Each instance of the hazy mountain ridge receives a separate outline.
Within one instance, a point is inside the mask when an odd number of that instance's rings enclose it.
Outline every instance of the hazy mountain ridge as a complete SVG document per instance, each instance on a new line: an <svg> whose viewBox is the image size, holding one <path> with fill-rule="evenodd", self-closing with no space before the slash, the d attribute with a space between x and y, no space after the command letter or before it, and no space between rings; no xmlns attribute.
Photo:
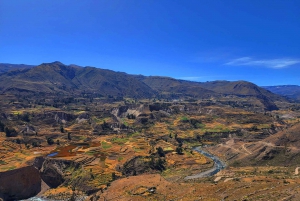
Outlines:
<svg viewBox="0 0 300 201"><path fill-rule="evenodd" d="M34 67L34 65L17 64L16 64L0 63L0 74L13 70L20 69L25 69Z"/></svg>
<svg viewBox="0 0 300 201"><path fill-rule="evenodd" d="M278 94L282 96L285 96L291 99L296 99L294 100L300 101L300 86L296 85L279 85L277 86L262 86L262 88L264 88L272 92L273 93Z"/></svg>

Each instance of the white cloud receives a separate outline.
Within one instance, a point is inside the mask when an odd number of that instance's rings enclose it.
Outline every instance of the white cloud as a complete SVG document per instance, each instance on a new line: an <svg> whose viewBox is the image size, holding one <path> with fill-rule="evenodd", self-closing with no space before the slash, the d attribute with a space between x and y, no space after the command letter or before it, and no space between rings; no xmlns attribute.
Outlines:
<svg viewBox="0 0 300 201"><path fill-rule="evenodd" d="M250 57L240 57L242 58L235 59L227 63L225 63L225 65L240 66L260 66L272 68L277 69L283 68L296 64L300 63L300 60L298 59L291 59L287 58L279 59L269 59L257 60L253 59Z"/></svg>

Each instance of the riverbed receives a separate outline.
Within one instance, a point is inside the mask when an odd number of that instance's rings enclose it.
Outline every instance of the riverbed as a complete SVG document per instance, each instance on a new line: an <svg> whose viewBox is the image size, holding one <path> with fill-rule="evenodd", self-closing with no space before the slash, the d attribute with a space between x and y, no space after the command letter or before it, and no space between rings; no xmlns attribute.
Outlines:
<svg viewBox="0 0 300 201"><path fill-rule="evenodd" d="M221 160L216 156L201 149L201 147L197 147L193 149L193 150L198 152L211 159L214 161L214 166L210 169L206 171L202 172L199 173L194 175L188 176L184 178L186 180L202 178L212 176L216 174L220 171L226 167L226 163Z"/></svg>

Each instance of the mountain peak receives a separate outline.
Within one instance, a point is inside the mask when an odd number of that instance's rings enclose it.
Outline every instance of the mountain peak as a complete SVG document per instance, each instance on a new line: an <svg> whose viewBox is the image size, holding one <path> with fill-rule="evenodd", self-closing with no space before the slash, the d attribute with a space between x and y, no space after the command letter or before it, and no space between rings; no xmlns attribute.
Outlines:
<svg viewBox="0 0 300 201"><path fill-rule="evenodd" d="M40 64L43 65L61 65L65 66L65 64L64 64L59 61L53 61L55 62L45 63Z"/></svg>
<svg viewBox="0 0 300 201"><path fill-rule="evenodd" d="M63 65L65 65L59 61L55 61L50 64Z"/></svg>

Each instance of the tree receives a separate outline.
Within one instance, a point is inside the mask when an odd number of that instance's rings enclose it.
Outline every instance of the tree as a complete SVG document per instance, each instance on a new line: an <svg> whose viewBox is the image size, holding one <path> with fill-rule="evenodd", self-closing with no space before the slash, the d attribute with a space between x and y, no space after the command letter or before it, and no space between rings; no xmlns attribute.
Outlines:
<svg viewBox="0 0 300 201"><path fill-rule="evenodd" d="M254 124L251 128L252 131L257 131L258 129L259 128L255 125Z"/></svg>
<svg viewBox="0 0 300 201"><path fill-rule="evenodd" d="M201 136L202 135L198 134L197 133L196 138L198 141L201 141Z"/></svg>
<svg viewBox="0 0 300 201"><path fill-rule="evenodd" d="M26 122L30 122L29 113L26 113L22 115L21 119Z"/></svg>
<svg viewBox="0 0 300 201"><path fill-rule="evenodd" d="M61 125L60 129L61 133L64 133L65 132L63 126Z"/></svg>
<svg viewBox="0 0 300 201"><path fill-rule="evenodd" d="M174 138L177 140L178 134L176 133Z"/></svg>
<svg viewBox="0 0 300 201"><path fill-rule="evenodd" d="M17 136L17 132L14 128L12 129L7 128L9 127L5 127L4 132L6 133L6 137L13 137Z"/></svg>
<svg viewBox="0 0 300 201"><path fill-rule="evenodd" d="M136 116L133 114L127 114L127 118L130 119L136 119Z"/></svg>
<svg viewBox="0 0 300 201"><path fill-rule="evenodd" d="M47 143L50 145L54 144L54 142L52 138L47 138Z"/></svg>
<svg viewBox="0 0 300 201"><path fill-rule="evenodd" d="M160 170L161 171L162 171L166 168L164 166L165 160L163 160L160 158L159 157L155 164L156 169Z"/></svg>
<svg viewBox="0 0 300 201"><path fill-rule="evenodd" d="M71 140L71 134L72 133L68 132L68 140Z"/></svg>
<svg viewBox="0 0 300 201"><path fill-rule="evenodd" d="M113 181L116 180L116 175L114 171L112 174L112 179Z"/></svg>
<svg viewBox="0 0 300 201"><path fill-rule="evenodd" d="M10 128L5 127L5 129L6 137L10 137L11 133L9 129Z"/></svg>
<svg viewBox="0 0 300 201"><path fill-rule="evenodd" d="M180 141L178 145L178 147L182 147L182 145L183 145L181 141Z"/></svg>
<svg viewBox="0 0 300 201"><path fill-rule="evenodd" d="M107 121L104 120L102 125L101 126L103 130L109 130L110 128L109 124L105 122Z"/></svg>
<svg viewBox="0 0 300 201"><path fill-rule="evenodd" d="M162 148L160 147L158 147L157 150L158 155L161 157L165 157L165 154Z"/></svg>
<svg viewBox="0 0 300 201"><path fill-rule="evenodd" d="M0 132L4 132L5 128L5 126L0 120Z"/></svg>
<svg viewBox="0 0 300 201"><path fill-rule="evenodd" d="M177 147L176 150L177 154L181 154L179 155L183 154L183 149L181 147Z"/></svg>
<svg viewBox="0 0 300 201"><path fill-rule="evenodd" d="M274 124L270 124L272 125L270 126L272 130L275 130L276 128Z"/></svg>
<svg viewBox="0 0 300 201"><path fill-rule="evenodd" d="M34 141L30 144L32 144L32 147L38 147L39 145L40 144L36 141Z"/></svg>

